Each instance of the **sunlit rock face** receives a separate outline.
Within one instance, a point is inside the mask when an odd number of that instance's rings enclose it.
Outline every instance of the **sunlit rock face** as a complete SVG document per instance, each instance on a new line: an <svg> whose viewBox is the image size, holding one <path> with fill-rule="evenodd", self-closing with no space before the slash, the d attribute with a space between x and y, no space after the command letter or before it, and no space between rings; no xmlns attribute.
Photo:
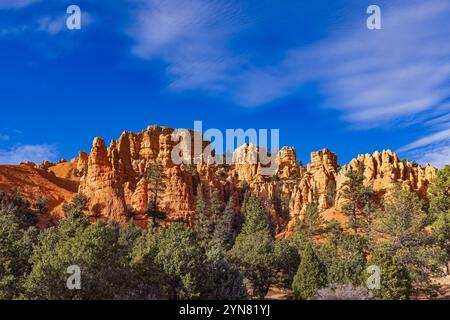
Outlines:
<svg viewBox="0 0 450 320"><path fill-rule="evenodd" d="M326 149L311 153L311 162L305 167L298 163L295 148L283 147L276 157L278 171L274 176L263 175L258 155L259 148L252 144L245 144L236 149L233 155L233 164L214 164L210 158L200 163L191 165L187 164L186 160L202 158L202 154L195 154L194 145L194 137L200 134L186 131L178 136L178 140L173 138L174 129L154 126L139 133L124 132L117 140L113 140L108 148L101 138L95 138L90 155L81 152L76 164L81 175L79 190L90 198L91 214L97 217L124 222L131 218L145 224L144 210L150 198L150 194L145 181L145 173L149 165L155 161L161 163L167 176L166 189L161 198L161 209L167 212L169 221L193 221L197 188L200 183L206 195L212 188L217 189L224 203L234 196L237 212L242 200L243 184L250 190L257 193L264 199L273 219L282 231L294 217L302 217L308 206L313 203L318 205L321 211L334 207L339 208L343 202L342 190L348 170L361 170L364 177L364 183L373 186L377 192L384 192L398 182L410 190L424 196L430 182L436 174L437 169L429 165L425 167L412 166L408 161L400 160L396 154L389 150L359 156L346 165L339 167L337 155ZM280 212L279 206L274 205L273 200L276 195L281 198L287 209ZM173 152L177 153L185 163L173 163ZM209 147L209 143L201 139L202 150Z"/></svg>

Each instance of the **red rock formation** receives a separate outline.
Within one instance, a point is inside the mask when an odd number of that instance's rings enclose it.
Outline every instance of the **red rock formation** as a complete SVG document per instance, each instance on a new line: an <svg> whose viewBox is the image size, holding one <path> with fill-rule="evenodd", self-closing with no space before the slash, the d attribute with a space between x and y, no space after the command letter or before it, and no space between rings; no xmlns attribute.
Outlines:
<svg viewBox="0 0 450 320"><path fill-rule="evenodd" d="M116 164L118 155L117 150L113 147L108 150L104 141L100 138L96 138L93 143L93 147L88 162L88 172L81 180L79 191L89 197L90 201L92 215L96 217L104 217L110 219L114 219L120 222L126 221L127 210L122 182L122 177L117 169Z"/></svg>
<svg viewBox="0 0 450 320"><path fill-rule="evenodd" d="M79 157L69 162L55 164L45 163L41 167L60 178L76 182L80 179L79 190L90 198L90 210L92 216L124 222L131 218L145 224L146 218L144 211L151 196L146 183L145 174L150 164L156 161L161 163L167 176L166 189L160 200L161 209L168 213L168 221L182 220L187 222L193 218L197 186L201 183L206 193L210 188L217 188L224 202L234 196L238 211L242 194L240 187L245 181L250 189L263 197L281 231L295 217L301 217L311 203L316 203L321 211L330 213L334 207L339 208L343 201L341 190L348 170L363 170L366 185L372 185L376 191L382 193L397 183L401 183L406 188L424 196L431 180L436 174L436 170L433 166L420 167L411 165L408 161L400 160L396 154L389 150L368 155L360 155L345 166L339 167L336 155L326 149L311 153L311 163L305 168L297 162L295 148L284 147L277 156L278 172L273 176L266 176L261 174L263 167L258 159L258 147L248 143L236 149L233 156L234 164L208 164L209 160L196 164L188 164L186 160L202 158L203 154L196 154L194 137L200 135L186 130L178 132L177 139L173 139L174 129L152 126L139 133L124 132L117 140L113 140L108 148L101 138L95 138L90 155L80 151ZM273 202L275 194L288 204L288 208L282 212ZM172 161L172 153L179 155L184 163ZM202 140L202 147L207 148L209 143ZM30 164L30 170L41 170ZM290 217L286 217L286 210Z"/></svg>
<svg viewBox="0 0 450 320"><path fill-rule="evenodd" d="M321 211L341 205L341 190L347 170L362 168L366 184L372 184L375 190L381 192L398 182L423 195L430 181L436 173L436 169L430 166L424 168L414 167L408 162L399 160L396 154L391 151L376 152L372 155L360 155L346 166L339 168L336 155L326 149L311 154L311 162L306 169L297 164L295 149L286 147L280 151L277 160L279 166L277 178L261 175L261 164L258 160L258 146L246 144L238 148L233 155L234 165L216 165L205 163L196 165L174 164L171 157L177 142L172 141L173 129L153 126L138 134L125 132L107 148L102 139L94 139L93 148L86 164L86 156L81 152L77 168L88 168L82 178L79 191L84 193L90 198L93 214L122 221L126 220L127 212L133 212L136 220L146 219L143 213L150 197L144 175L150 163L158 160L164 168L167 176L166 190L161 199L161 208L168 213L168 220L190 220L194 212L196 187L201 182L206 189L213 187L218 189L224 200L232 196L237 198L239 186L243 181L247 182L251 190L261 195L270 207L275 218L278 214L271 202L275 192L280 192L283 197L289 201L290 217L302 216L309 204L316 203ZM187 131L183 134L184 152L194 151L193 133ZM186 153L183 159L190 159ZM203 142L203 147L207 146L208 142ZM285 225L287 221L279 222ZM333 196L334 189L337 195Z"/></svg>

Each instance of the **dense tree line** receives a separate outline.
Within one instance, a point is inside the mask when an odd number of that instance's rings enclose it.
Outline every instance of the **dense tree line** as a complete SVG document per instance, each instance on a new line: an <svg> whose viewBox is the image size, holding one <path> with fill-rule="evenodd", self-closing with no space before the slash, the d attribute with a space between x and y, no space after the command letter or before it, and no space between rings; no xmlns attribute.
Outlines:
<svg viewBox="0 0 450 320"><path fill-rule="evenodd" d="M165 175L156 166L148 171L148 186L152 196L148 205L149 225L145 230L131 223L120 225L114 222L91 222L88 217L89 199L80 193L63 207L65 219L38 230L36 217L47 213L48 201L40 196L33 202L24 201L18 193L6 194L0 192L0 299L232 299L265 298L271 288L278 287L292 293L294 299L409 299L421 296L436 297L439 287L431 280L441 275L444 266L448 266L450 251L450 166L439 172L429 189L429 196L427 202L398 186L387 192L383 199L377 199L371 187L364 184L360 173L352 171L348 173L343 192L346 201L342 212L348 216L349 226L343 226L335 221L327 222L322 218L316 205L309 205L303 218L298 220L290 238L276 239L277 232L270 218L268 204L243 185L239 193L226 199L216 188L198 185L195 219L189 223L160 224L166 215L159 209L159 197L165 186ZM82 290L68 290L67 283L69 266L80 266ZM376 266L381 271L380 287L367 289L369 266ZM237 203L243 203L241 212L237 211ZM277 198L270 203L279 203Z"/></svg>

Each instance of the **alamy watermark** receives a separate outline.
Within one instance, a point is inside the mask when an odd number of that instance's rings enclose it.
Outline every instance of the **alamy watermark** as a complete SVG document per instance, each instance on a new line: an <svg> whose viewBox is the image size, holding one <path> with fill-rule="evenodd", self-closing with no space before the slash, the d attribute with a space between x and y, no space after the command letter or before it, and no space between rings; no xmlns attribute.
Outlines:
<svg viewBox="0 0 450 320"><path fill-rule="evenodd" d="M203 125L202 121L194 121L194 132L184 129L176 129L172 135L172 142L177 143L173 149L171 155L172 162L176 165L186 164L187 165L194 164L198 165L204 163L211 165L216 164L248 164L261 165L261 174L267 176L272 176L277 173L279 165L278 163L280 140L280 134L279 129L232 129L226 129L224 134L220 129L214 128L203 130ZM244 151L244 146L249 146Z"/></svg>
<svg viewBox="0 0 450 320"><path fill-rule="evenodd" d="M69 16L67 18L66 23L67 29L72 30L80 30L81 28L81 10L79 6L75 5L70 5L67 9L66 11Z"/></svg>
<svg viewBox="0 0 450 320"><path fill-rule="evenodd" d="M368 275L367 282L366 280L366 285L369 290L380 290L381 288L381 268L376 265L372 265L368 267L366 271Z"/></svg>
<svg viewBox="0 0 450 320"><path fill-rule="evenodd" d="M381 25L381 8L377 5L371 5L367 8L366 13L371 15L366 19L366 25L369 30L379 30L382 28Z"/></svg>
<svg viewBox="0 0 450 320"><path fill-rule="evenodd" d="M81 269L80 267L76 265L72 265L67 268L67 272L66 273L70 275L67 280L66 284L68 289L71 290L80 290L82 289L81 278Z"/></svg>
<svg viewBox="0 0 450 320"><path fill-rule="evenodd" d="M82 14L81 9L78 5L71 5L67 7L66 13L70 16L66 19L66 25L68 30L80 30L82 26L81 22L81 18ZM381 21L381 9L379 5L372 4L367 7L366 12L369 16L366 21L366 25L369 30L379 30L382 28Z"/></svg>

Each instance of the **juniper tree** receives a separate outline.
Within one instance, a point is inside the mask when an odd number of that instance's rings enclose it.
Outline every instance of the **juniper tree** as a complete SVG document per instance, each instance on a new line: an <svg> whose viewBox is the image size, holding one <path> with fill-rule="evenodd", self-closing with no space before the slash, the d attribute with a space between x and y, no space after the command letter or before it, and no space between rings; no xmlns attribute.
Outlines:
<svg viewBox="0 0 450 320"><path fill-rule="evenodd" d="M301 255L301 262L299 266L298 271L294 279L292 286L295 298L301 300L307 300L313 297L319 289L321 289L327 286L326 271L324 266L314 251L312 244L308 244Z"/></svg>
<svg viewBox="0 0 450 320"><path fill-rule="evenodd" d="M367 241L359 235L351 235L343 231L332 233L327 240L327 242L321 245L319 253L320 259L326 267L327 271L327 275L328 285L347 284L359 285L362 276L366 267L366 255Z"/></svg>
<svg viewBox="0 0 450 320"><path fill-rule="evenodd" d="M128 291L130 273L126 266L125 252L118 243L119 231L117 226L103 222L97 222L93 224L86 223L82 216L77 216L73 214L68 218L63 220L59 226L47 229L39 235L39 242L31 256L32 268L25 281L26 297L30 299L61 300L86 300L113 299ZM67 281L69 277L68 270L69 266L78 266L81 270L81 282L82 290L68 290Z"/></svg>
<svg viewBox="0 0 450 320"><path fill-rule="evenodd" d="M36 215L34 210L32 210L31 205L29 201L22 197L21 193L15 188L10 194L8 194L1 192L0 195L0 209L4 212L13 214L16 218L19 224L20 228L24 229L28 229L30 227L35 227L38 222L38 219Z"/></svg>
<svg viewBox="0 0 450 320"><path fill-rule="evenodd" d="M206 252L207 259L205 263L205 268L207 271L207 277L209 281L205 281L210 283L210 288L208 289L207 298L213 300L243 300L248 298L248 294L244 282L244 277L237 267L235 266L227 259L223 244L219 241L214 241L209 247Z"/></svg>
<svg viewBox="0 0 450 320"><path fill-rule="evenodd" d="M436 177L432 182L429 189L430 207L429 211L435 220L432 226L433 234L438 244L446 250L447 260L446 266L447 274L450 274L450 207L450 165L448 165L438 172Z"/></svg>
<svg viewBox="0 0 450 320"><path fill-rule="evenodd" d="M246 203L245 209L246 211L244 224L241 232L237 237L234 245L231 251L231 256L245 277L250 283L253 290L252 295L260 299L264 299L268 292L271 285L277 282L277 271L278 262L275 253L275 247L274 240L270 231L268 214L260 198L256 195L252 194Z"/></svg>
<svg viewBox="0 0 450 320"><path fill-rule="evenodd" d="M163 272L163 278L160 280L164 290L170 299L174 300L181 299L188 299L207 298L209 288L211 284L207 276L205 280L205 262L207 259L203 249L198 244L193 232L180 223L176 223L165 229L161 229L158 235L158 239L157 252L154 258L155 265Z"/></svg>
<svg viewBox="0 0 450 320"><path fill-rule="evenodd" d="M445 259L445 252L438 246L433 243L432 238L427 230L427 216L423 210L423 204L416 194L405 190L397 185L386 197L383 211L379 211L375 230L379 238L383 239L382 243L388 251L389 255L396 259L399 264L407 269L412 281L413 287L413 293L418 294L424 293L433 298L437 294L436 287L432 282L430 278L441 275L441 264Z"/></svg>
<svg viewBox="0 0 450 320"><path fill-rule="evenodd" d="M63 208L63 210L66 216L67 217L71 215L81 215L85 213L85 212L89 210L89 198L85 195L81 193L79 193L74 195L70 203L64 203Z"/></svg>
<svg viewBox="0 0 450 320"><path fill-rule="evenodd" d="M380 268L380 287L372 289L372 294L375 299L390 300L409 300L412 292L412 285L410 276L406 267L399 263L397 257L391 255L389 249L379 244L376 249L372 253L368 265L372 266L376 266ZM363 277L363 281L371 275L365 274L365 279Z"/></svg>
<svg viewBox="0 0 450 320"><path fill-rule="evenodd" d="M0 300L9 300L19 298L23 292L23 283L26 276L29 272L31 268L29 261L36 238L36 229L30 228L26 230L21 228L19 221L14 214L0 210L0 296Z"/></svg>

